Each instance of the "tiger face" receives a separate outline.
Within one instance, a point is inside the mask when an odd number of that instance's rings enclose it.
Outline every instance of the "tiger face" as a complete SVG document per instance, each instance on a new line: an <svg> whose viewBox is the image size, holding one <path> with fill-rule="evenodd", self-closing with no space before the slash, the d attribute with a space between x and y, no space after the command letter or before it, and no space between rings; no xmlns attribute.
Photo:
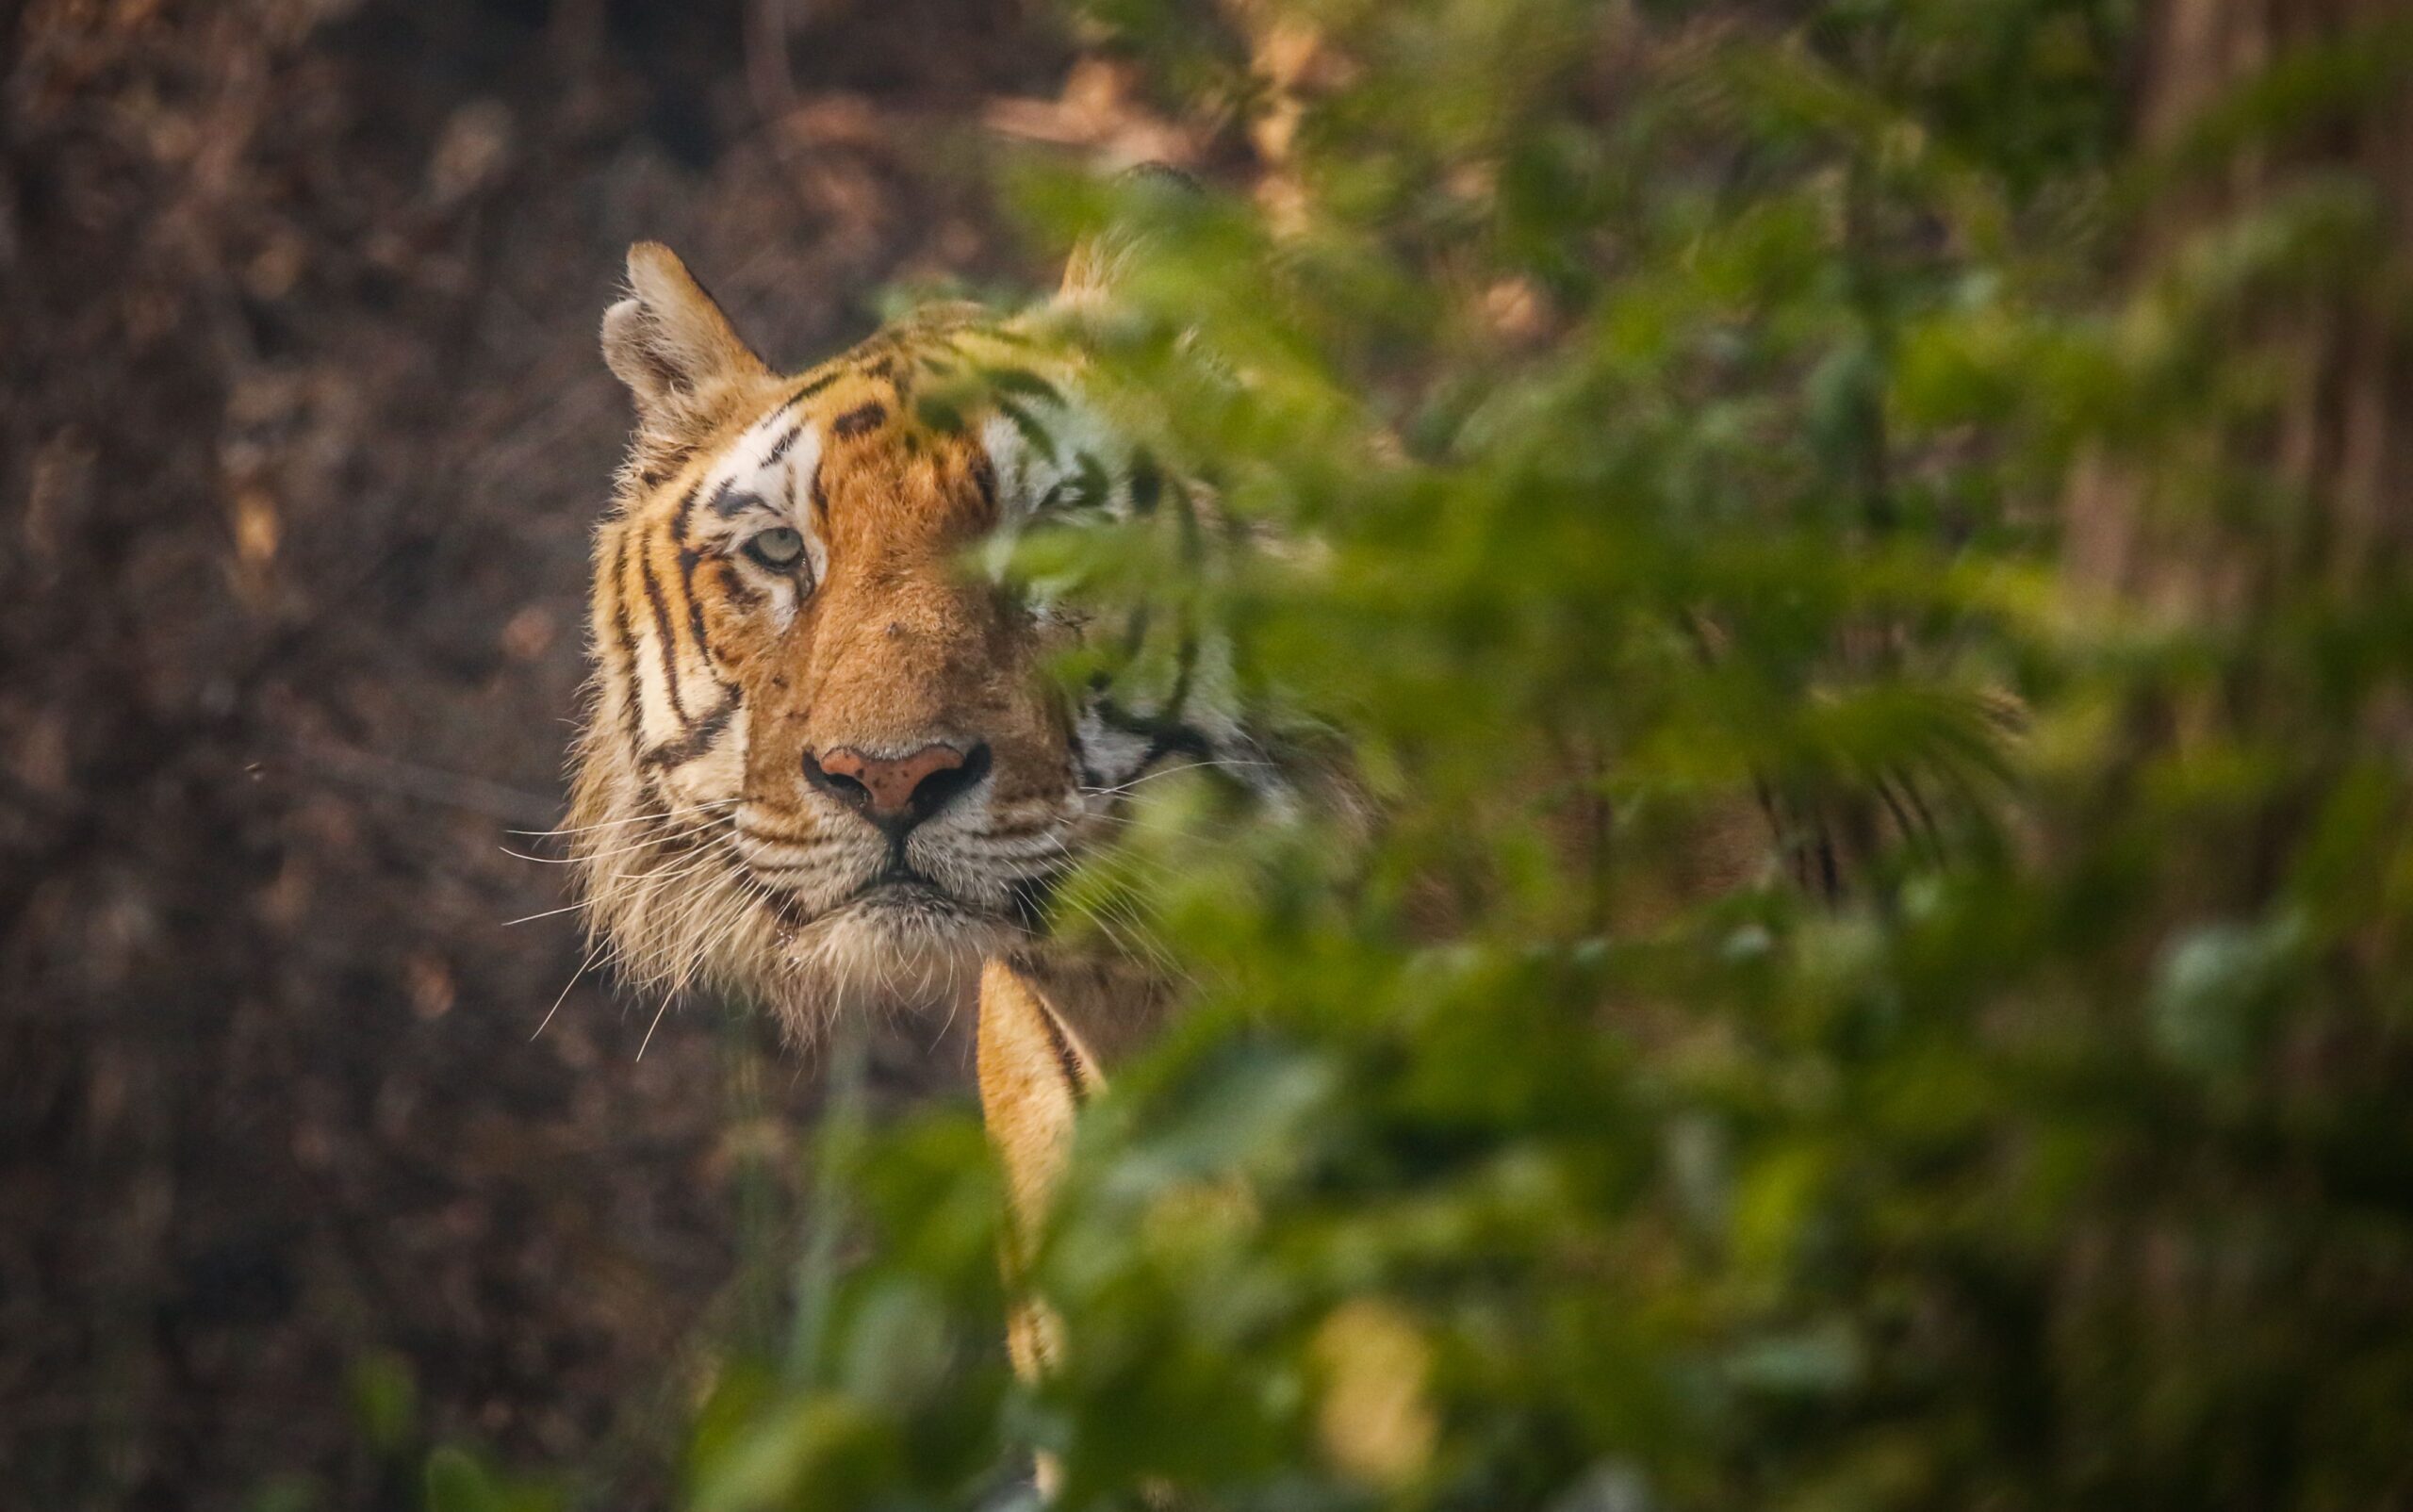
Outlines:
<svg viewBox="0 0 2413 1512"><path fill-rule="evenodd" d="M705 983L765 1000L800 1034L842 1011L935 1006L971 990L981 960L1030 940L1051 887L1104 831L1129 785L1167 760L1206 761L1244 775L1261 769L1236 717L1216 711L1211 659L1185 648L1171 683L1149 693L1102 678L1085 696L1068 696L1048 674L1049 656L1084 631L1080 616L976 567L982 549L1048 518L1119 518L1152 508L1165 482L1084 408L1068 361L968 305L929 310L800 375L776 374L738 337L723 313L666 248L640 243L629 255L631 295L605 315L603 352L634 398L638 427L616 502L597 534L590 632L597 676L578 752L571 833L591 924L634 978L667 992ZM964 396L964 372L1010 371L1013 384Z"/></svg>

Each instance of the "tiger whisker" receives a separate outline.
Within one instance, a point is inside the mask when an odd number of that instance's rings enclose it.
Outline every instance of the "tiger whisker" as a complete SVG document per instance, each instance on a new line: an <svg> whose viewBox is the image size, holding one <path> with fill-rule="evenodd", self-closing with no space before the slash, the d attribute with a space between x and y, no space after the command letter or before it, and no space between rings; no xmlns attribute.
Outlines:
<svg viewBox="0 0 2413 1512"><path fill-rule="evenodd" d="M515 850L506 846L498 847L507 855L542 864L575 865L613 856L625 854L663 845L668 840L684 836L648 835L644 838L628 844L564 858L536 856ZM711 833L713 826L701 827L707 834Z"/></svg>
<svg viewBox="0 0 2413 1512"><path fill-rule="evenodd" d="M1122 784L1100 788L1082 787L1077 792L1087 797L1117 797L1126 794L1146 783L1190 770L1206 769L1236 772L1242 767L1275 769L1274 763L1231 758L1193 760L1141 774Z"/></svg>
<svg viewBox="0 0 2413 1512"><path fill-rule="evenodd" d="M1159 969L1176 977L1182 975L1178 963L1156 937L1147 922L1135 916L1127 909L1113 917L1102 901L1075 901L1075 909L1079 915L1101 929L1120 948L1145 959ZM1116 928L1115 917L1120 917L1124 928Z"/></svg>
<svg viewBox="0 0 2413 1512"><path fill-rule="evenodd" d="M583 910L586 905L581 901L501 922L498 928L508 928Z"/></svg>
<svg viewBox="0 0 2413 1512"><path fill-rule="evenodd" d="M670 991L670 995L674 997L684 994L697 977L706 969L711 958L751 916L745 908L731 909L728 923L691 950L688 963ZM730 876L742 898L746 889L746 878L741 874L724 874Z"/></svg>
<svg viewBox="0 0 2413 1512"><path fill-rule="evenodd" d="M707 868L716 857L708 846L696 856L687 864L665 869L634 868L613 874L599 880L661 883L683 879Z"/></svg>
<svg viewBox="0 0 2413 1512"><path fill-rule="evenodd" d="M530 1037L531 1044L540 1037L565 1002L571 990L607 947L605 942L599 940L588 951Z"/></svg>
<svg viewBox="0 0 2413 1512"><path fill-rule="evenodd" d="M639 814L578 826L566 826L546 830L506 830L504 833L518 837L539 839L565 836L639 824L657 823L695 814L720 810L743 804L747 800L742 797L712 801L683 808Z"/></svg>
<svg viewBox="0 0 2413 1512"><path fill-rule="evenodd" d="M641 1062L644 1054L673 999L675 994L665 994L632 1062Z"/></svg>

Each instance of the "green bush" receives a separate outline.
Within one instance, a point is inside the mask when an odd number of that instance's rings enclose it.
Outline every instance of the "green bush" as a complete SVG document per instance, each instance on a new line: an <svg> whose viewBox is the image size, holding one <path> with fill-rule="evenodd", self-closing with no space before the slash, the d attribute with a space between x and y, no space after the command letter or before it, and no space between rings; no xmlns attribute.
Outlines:
<svg viewBox="0 0 2413 1512"><path fill-rule="evenodd" d="M1345 734L1379 816L1370 841L1325 818L1253 823L1197 774L1149 783L1125 843L1075 890L1066 927L1165 953L1196 1008L1094 1110L1039 1275L1071 1330L1061 1376L1019 1388L1003 1365L994 1179L967 1110L843 1134L829 1165L867 1261L808 1265L796 1345L777 1369L729 1375L702 1413L690 1476L698 1508L970 1506L1000 1491L1031 1444L1061 1456L1066 1507L1136 1505L1164 1484L1201 1506L1294 1508L2379 1508L2413 1497L2413 861L2405 751L2413 606L2398 557L2340 562L2340 496L2277 442L2324 349L2295 340L2315 311L2371 313L2404 361L2406 270L2376 183L2315 155L2406 57L2396 31L2279 57L2174 144L2130 139L2145 33L2115 0L1860 0L1819 7L1359 0L1231 8L1099 0L1082 24L1145 62L1165 107L1259 143L1256 190L1186 205L1031 168L1017 192L1059 236L1119 214L1152 223L1102 342L1107 379L1150 398L1166 454L1280 546L1224 545L1199 568L1147 536L1081 547L1100 592L1141 592L1221 628L1256 696ZM2108 514L2134 528L2142 567L2106 574L2091 544ZM1279 30L1305 68L1269 84L1264 39ZM2250 197L2208 193L2263 164Z"/></svg>

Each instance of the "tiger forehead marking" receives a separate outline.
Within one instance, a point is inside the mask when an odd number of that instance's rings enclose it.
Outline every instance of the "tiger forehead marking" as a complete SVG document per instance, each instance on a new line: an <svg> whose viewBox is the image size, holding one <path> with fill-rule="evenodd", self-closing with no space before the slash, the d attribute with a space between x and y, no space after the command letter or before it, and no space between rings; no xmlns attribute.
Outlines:
<svg viewBox="0 0 2413 1512"><path fill-rule="evenodd" d="M957 306L927 312L800 376L775 374L667 250L641 244L630 255L631 296L606 313L604 355L635 399L636 431L618 499L598 532L591 625L597 673L578 752L572 822L590 923L634 977L666 992L706 983L766 1000L800 1033L850 1008L940 1004L972 990L980 961L1038 929L1048 890L1102 833L1131 782L1168 757L1261 770L1227 701L1223 657L1168 615L1114 627L1117 644L1169 647L1160 678L1103 679L1083 697L1065 697L1046 677L1046 658L1085 626L1042 585L1010 586L973 564L1039 519L1146 514L1178 489L1084 403L1070 360L1046 353L1016 327Z"/></svg>

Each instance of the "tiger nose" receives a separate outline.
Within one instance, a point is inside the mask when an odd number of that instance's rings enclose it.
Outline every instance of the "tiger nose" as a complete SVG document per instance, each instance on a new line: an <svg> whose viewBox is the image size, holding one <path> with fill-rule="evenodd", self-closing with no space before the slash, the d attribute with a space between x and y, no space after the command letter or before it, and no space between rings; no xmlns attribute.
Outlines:
<svg viewBox="0 0 2413 1512"><path fill-rule="evenodd" d="M965 750L944 744L930 744L903 757L872 757L849 748L802 755L803 771L810 782L858 811L884 830L897 834L932 816L950 801L977 783L990 768L991 755L987 744L977 742Z"/></svg>

